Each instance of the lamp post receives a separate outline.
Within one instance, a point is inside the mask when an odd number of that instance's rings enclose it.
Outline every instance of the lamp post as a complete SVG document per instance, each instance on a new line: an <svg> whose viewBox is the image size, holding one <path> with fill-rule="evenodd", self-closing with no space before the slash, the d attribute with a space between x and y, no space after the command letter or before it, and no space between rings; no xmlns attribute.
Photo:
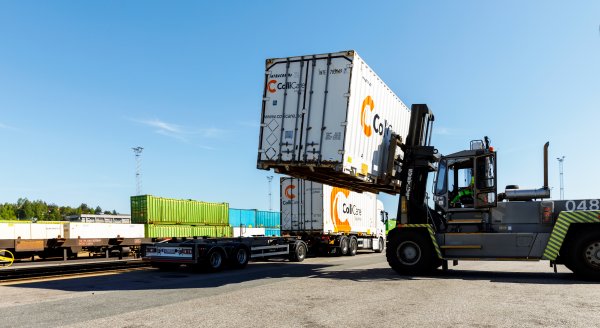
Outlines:
<svg viewBox="0 0 600 328"><path fill-rule="evenodd" d="M132 148L133 152L134 151L136 163L136 195L140 195L142 194L142 190L141 169L141 154L143 150L143 147L137 147Z"/></svg>
<svg viewBox="0 0 600 328"><path fill-rule="evenodd" d="M563 200L564 198L564 187L563 174L564 176L563 168L563 164L565 157L566 156L564 156L557 158L557 159L559 163L559 167L560 185L560 199Z"/></svg>
<svg viewBox="0 0 600 328"><path fill-rule="evenodd" d="M269 205L269 211L272 211L272 190L271 186L273 178L273 176L267 176L268 183L268 187Z"/></svg>

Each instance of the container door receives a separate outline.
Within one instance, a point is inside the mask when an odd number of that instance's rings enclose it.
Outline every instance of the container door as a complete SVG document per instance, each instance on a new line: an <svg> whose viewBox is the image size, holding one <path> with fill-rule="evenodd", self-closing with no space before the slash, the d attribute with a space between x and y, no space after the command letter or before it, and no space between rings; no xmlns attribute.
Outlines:
<svg viewBox="0 0 600 328"><path fill-rule="evenodd" d="M276 60L268 65L265 81L259 152L259 161L308 162L330 161L341 162L346 121L351 70L351 57L338 56L307 56Z"/></svg>

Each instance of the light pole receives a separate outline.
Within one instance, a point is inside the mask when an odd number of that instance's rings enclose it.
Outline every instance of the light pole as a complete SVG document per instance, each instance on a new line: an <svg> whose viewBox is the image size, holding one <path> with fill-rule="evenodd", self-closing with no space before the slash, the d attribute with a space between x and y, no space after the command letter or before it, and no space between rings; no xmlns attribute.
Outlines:
<svg viewBox="0 0 600 328"><path fill-rule="evenodd" d="M269 205L269 211L272 211L272 190L271 186L273 178L273 176L267 176L268 183L268 187Z"/></svg>
<svg viewBox="0 0 600 328"><path fill-rule="evenodd" d="M559 167L560 183L560 199L563 200L564 198L564 187L563 174L564 176L563 168L563 164L565 157L566 156L564 156L557 158L557 159L559 163Z"/></svg>
<svg viewBox="0 0 600 328"><path fill-rule="evenodd" d="M141 154L143 150L143 147L137 147L132 148L133 152L134 151L136 163L136 195L140 195L142 194L142 190L141 169Z"/></svg>

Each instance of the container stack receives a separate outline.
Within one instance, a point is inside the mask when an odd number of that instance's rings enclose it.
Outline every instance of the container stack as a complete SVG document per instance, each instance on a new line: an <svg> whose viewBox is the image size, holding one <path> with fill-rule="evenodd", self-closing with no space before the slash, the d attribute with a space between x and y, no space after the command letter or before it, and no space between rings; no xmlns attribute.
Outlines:
<svg viewBox="0 0 600 328"><path fill-rule="evenodd" d="M271 236L280 236L280 212L260 211L253 209L239 209L229 208L229 219L230 225L233 229L233 233L235 237L240 236L260 235Z"/></svg>
<svg viewBox="0 0 600 328"><path fill-rule="evenodd" d="M151 196L151 195L131 196L131 219L133 223L141 223L145 225L145 237L152 238L187 237L232 237L232 230L229 224L229 207L228 203L212 203L199 201L174 199Z"/></svg>

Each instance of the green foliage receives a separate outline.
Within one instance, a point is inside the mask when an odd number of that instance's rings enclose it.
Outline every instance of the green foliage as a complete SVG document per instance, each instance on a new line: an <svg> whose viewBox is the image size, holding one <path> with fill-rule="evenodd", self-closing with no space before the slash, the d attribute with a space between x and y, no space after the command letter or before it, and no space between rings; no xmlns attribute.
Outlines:
<svg viewBox="0 0 600 328"><path fill-rule="evenodd" d="M58 221L63 220L65 216L80 214L99 214L103 213L101 207L92 208L83 202L79 207L74 208L67 206L61 206L54 204L48 204L41 200L31 201L26 198L19 198L16 203L8 203L0 204L0 219L5 220L31 220L35 218L39 221ZM111 214L111 211L104 211L105 214ZM112 214L118 214L113 209Z"/></svg>

